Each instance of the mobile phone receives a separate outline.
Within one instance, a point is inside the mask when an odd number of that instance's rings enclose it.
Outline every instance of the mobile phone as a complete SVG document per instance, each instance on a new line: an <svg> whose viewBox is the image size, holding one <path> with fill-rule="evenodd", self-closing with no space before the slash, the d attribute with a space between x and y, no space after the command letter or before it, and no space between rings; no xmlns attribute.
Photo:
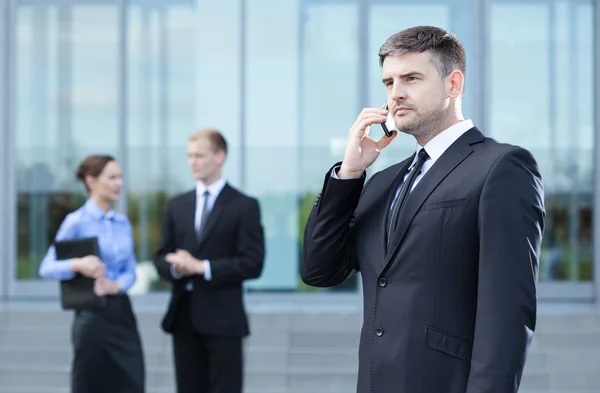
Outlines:
<svg viewBox="0 0 600 393"><path fill-rule="evenodd" d="M390 138L392 136L392 132L388 129L387 124L386 124L390 117L388 112L388 118L386 121L386 122L381 123L381 127L382 127L386 136L386 137ZM386 110L388 110L388 105L386 100L385 109Z"/></svg>

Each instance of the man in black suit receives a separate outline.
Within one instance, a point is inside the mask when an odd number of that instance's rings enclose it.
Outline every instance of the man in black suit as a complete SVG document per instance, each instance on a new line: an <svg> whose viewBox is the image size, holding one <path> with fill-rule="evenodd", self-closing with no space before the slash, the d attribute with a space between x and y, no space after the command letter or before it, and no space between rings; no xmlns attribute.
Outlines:
<svg viewBox="0 0 600 393"><path fill-rule="evenodd" d="M351 128L343 161L329 170L306 225L301 274L305 283L319 287L336 286L356 272L361 271L364 296L364 318L359 350L358 393L517 393L536 322L536 289L540 249L545 215L542 182L535 159L526 149L488 139L462 115L461 107L466 61L464 50L456 35L438 28L422 26L402 31L388 38L379 51L389 110L398 129L415 137L417 144L415 155L375 174L365 183L365 171L397 134L375 141L368 136L370 125L385 123L388 111L377 108L365 108Z"/></svg>
<svg viewBox="0 0 600 393"><path fill-rule="evenodd" d="M259 277L262 271L265 252L259 205L256 199L246 196L229 185L221 175L227 152L227 142L217 130L205 129L191 135L188 145L188 160L197 183L196 189L172 199L168 205L155 262L160 276L172 282L172 294L169 306L162 324L164 330L172 334L177 388L178 393L242 393L243 378L242 339L250 333L243 301L243 280Z"/></svg>

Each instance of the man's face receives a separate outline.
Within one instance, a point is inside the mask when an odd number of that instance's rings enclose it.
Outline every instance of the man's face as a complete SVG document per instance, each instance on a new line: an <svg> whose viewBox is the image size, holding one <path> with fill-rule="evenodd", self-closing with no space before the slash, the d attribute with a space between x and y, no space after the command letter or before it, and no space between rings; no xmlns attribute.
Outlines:
<svg viewBox="0 0 600 393"><path fill-rule="evenodd" d="M434 63L430 53L426 52L410 52L396 56L389 56L384 59L382 80L387 90L387 99L390 112L393 116L396 125L400 131L419 137L431 132L441 120L445 114L450 102L447 91L450 85L449 77L442 79Z"/></svg>
<svg viewBox="0 0 600 393"><path fill-rule="evenodd" d="M221 168L224 162L225 156L224 151L220 151L214 152L211 143L209 139L201 137L193 141L188 142L188 161L192 172L195 179L204 183L209 184L216 180L220 175Z"/></svg>

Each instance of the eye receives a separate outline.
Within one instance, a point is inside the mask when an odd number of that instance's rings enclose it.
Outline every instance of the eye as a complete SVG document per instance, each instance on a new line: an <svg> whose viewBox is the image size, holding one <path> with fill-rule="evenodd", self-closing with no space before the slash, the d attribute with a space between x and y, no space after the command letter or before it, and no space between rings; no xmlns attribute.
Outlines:
<svg viewBox="0 0 600 393"><path fill-rule="evenodd" d="M414 76L411 76L407 78L407 81L411 82L419 80L418 79L418 78Z"/></svg>

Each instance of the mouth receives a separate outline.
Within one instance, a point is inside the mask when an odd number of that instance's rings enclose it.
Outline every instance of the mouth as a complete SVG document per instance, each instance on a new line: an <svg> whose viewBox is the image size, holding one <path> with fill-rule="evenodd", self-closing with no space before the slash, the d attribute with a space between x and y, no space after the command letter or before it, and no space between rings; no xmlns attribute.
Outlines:
<svg viewBox="0 0 600 393"><path fill-rule="evenodd" d="M396 114L400 114L405 113L411 110L410 108L404 107L399 107L395 109L394 113Z"/></svg>

